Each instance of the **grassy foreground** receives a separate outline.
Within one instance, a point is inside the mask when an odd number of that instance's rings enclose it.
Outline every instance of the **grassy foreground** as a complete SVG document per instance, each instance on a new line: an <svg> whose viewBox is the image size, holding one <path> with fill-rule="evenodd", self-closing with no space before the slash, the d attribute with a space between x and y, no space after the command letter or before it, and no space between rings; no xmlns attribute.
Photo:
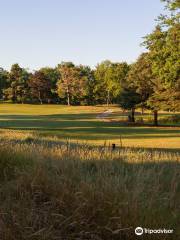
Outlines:
<svg viewBox="0 0 180 240"><path fill-rule="evenodd" d="M80 239L105 240L117 240L121 239L126 240L136 239L134 232L134 228L138 226L154 229L163 228L174 229L174 235L165 234L149 235L142 239L172 239L177 240L180 235L178 211L179 213L180 185L180 155L177 153L169 153L158 151L151 151L122 148L112 152L108 147L93 147L81 145L71 145L67 144L57 145L48 145L46 141L40 143L32 141L32 139L26 139L25 143L1 141L0 150L0 239L5 240L53 240L57 239L70 240Z"/></svg>

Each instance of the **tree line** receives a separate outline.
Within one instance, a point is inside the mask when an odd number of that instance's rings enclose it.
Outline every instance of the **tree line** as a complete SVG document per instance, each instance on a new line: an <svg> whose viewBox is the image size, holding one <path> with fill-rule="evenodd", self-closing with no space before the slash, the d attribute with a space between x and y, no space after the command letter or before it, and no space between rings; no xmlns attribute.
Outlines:
<svg viewBox="0 0 180 240"><path fill-rule="evenodd" d="M135 108L141 107L143 113L143 109L151 109L154 113L154 125L158 124L158 110L180 111L180 25L179 18L180 0L162 0L166 5L169 14L165 15L160 15L157 26L153 32L145 37L143 44L146 47L147 51L141 54L135 63L131 64L124 62L117 63L107 60L99 63L94 70L87 66L81 65L77 66L71 62L63 62L54 68L45 67L33 72L29 72L26 68L22 68L17 64L13 64L9 72L0 67L0 96L1 100L16 103L54 103L72 105L83 105L110 104L114 103L118 104L124 109L131 110L131 121L134 122L135 120L134 116Z"/></svg>

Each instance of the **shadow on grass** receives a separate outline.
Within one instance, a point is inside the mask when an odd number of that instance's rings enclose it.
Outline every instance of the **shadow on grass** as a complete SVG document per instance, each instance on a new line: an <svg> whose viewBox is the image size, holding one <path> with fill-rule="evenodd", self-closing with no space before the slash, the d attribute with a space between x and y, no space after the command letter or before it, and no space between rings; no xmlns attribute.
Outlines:
<svg viewBox="0 0 180 240"><path fill-rule="evenodd" d="M57 136L58 138L62 138L66 137L79 139L84 140L97 140L116 139L120 137L120 136L124 139L137 139L160 138L171 138L178 137L180 133L179 129L158 128L144 127L133 127L123 126L125 127L119 126L113 127L103 123L103 127L101 123L96 124L96 123L92 124L91 122L83 122L75 124L72 121L72 127L67 123L60 127L57 126L57 124L52 124L51 128L48 126L39 123L39 126L33 127L28 126L28 125L23 127L13 126L12 125L8 127L6 122L6 126L2 126L3 129L28 131L27 130L37 131L40 135L45 136L51 135L53 136ZM81 127L78 126L81 124ZM95 125L94 127L91 125Z"/></svg>
<svg viewBox="0 0 180 240"><path fill-rule="evenodd" d="M160 148L140 147L129 147L119 146L119 144L117 144L115 149L113 151L112 146L112 144L109 144L108 141L103 144L99 145L98 146L85 141L83 142L78 142L78 138L77 141L71 140L70 138L57 140L40 139L31 137L28 137L24 139L14 139L2 140L0 141L5 143L3 144L9 144L9 143L14 145L17 144L34 144L38 146L44 146L48 148L58 147L65 146L70 149L77 148L82 148L82 149L86 148L90 150L109 151L113 154L117 154L115 153L120 152L130 151L136 153L140 153L147 152L151 154L158 153L158 154L171 153L178 154L178 155L180 159L180 148Z"/></svg>
<svg viewBox="0 0 180 240"><path fill-rule="evenodd" d="M104 141L108 139L118 139L122 136L122 139L132 139L136 140L151 139L167 139L178 138L180 135L180 127L173 128L161 126L162 127L142 126L126 126L121 123L117 122L104 122L96 118L97 114L95 113L90 113L86 114L85 113L81 114L64 114L42 115L0 115L0 127L4 129L16 130L27 131L37 131L37 136L41 137L52 136L56 136L60 140L67 138L71 138L75 140L81 140L85 141L92 140L100 140Z"/></svg>

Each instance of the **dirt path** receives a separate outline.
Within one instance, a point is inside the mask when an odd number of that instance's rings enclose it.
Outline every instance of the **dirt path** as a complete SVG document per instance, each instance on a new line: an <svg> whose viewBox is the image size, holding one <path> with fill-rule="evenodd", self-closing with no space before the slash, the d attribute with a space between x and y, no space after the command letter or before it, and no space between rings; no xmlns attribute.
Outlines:
<svg viewBox="0 0 180 240"><path fill-rule="evenodd" d="M96 118L103 120L105 120L105 118L106 118L113 113L113 110L109 109L105 111L99 114L98 114Z"/></svg>

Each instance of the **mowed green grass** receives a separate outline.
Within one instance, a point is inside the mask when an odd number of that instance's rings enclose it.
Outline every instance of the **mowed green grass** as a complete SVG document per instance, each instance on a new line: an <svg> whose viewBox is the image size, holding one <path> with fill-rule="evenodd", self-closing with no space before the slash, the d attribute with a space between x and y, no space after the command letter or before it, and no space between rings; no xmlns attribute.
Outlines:
<svg viewBox="0 0 180 240"><path fill-rule="evenodd" d="M126 122L128 113L123 113L118 106L114 106L108 107L114 111L109 117L102 119L96 117L108 108L105 106L98 106L94 107L84 106L73 106L69 107L60 105L36 105L4 104L0 104L0 123L1 133L6 132L2 129L7 129L17 131L17 133L21 132L22 134L31 133L40 138L46 138L53 140L55 138L60 141L66 141L67 139L71 139L71 141L86 142L90 144L97 145L116 143L117 145L121 145L125 147L138 147L153 148L180 149L180 126L172 127L162 126L164 127L138 126L127 126ZM146 119L152 117L150 113L146 113L143 117ZM161 113L160 118L170 115L170 113ZM137 117L139 117L139 113L137 113Z"/></svg>

